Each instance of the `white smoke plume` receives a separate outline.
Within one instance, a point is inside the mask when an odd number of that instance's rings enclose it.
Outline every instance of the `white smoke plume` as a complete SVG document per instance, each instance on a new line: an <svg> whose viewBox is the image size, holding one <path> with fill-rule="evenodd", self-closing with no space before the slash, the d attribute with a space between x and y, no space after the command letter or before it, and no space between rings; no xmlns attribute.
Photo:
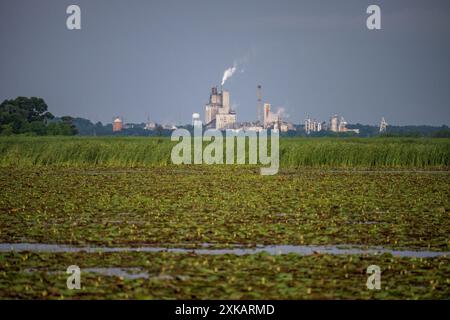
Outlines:
<svg viewBox="0 0 450 320"><path fill-rule="evenodd" d="M223 86L227 80L233 76L236 72L240 73L244 73L245 72L244 67L255 53L256 52L253 48L251 51L244 56L234 60L233 65L233 66L225 70L223 76L221 84Z"/></svg>
<svg viewBox="0 0 450 320"><path fill-rule="evenodd" d="M289 115L284 107L278 107L277 110L276 114L278 115L280 119L286 119L290 117L290 115Z"/></svg>
<svg viewBox="0 0 450 320"><path fill-rule="evenodd" d="M225 72L224 72L221 84L223 86L227 79L229 79L234 74L237 69L237 67L235 63L233 66L225 70Z"/></svg>

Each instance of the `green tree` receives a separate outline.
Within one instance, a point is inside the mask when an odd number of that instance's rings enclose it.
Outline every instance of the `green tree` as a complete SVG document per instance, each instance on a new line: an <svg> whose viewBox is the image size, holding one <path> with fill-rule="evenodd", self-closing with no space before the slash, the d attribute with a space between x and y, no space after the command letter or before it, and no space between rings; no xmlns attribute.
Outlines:
<svg viewBox="0 0 450 320"><path fill-rule="evenodd" d="M8 136L13 134L13 128L12 124L5 124L0 126L0 134L3 135Z"/></svg>
<svg viewBox="0 0 450 320"><path fill-rule="evenodd" d="M78 132L74 123L74 119L69 116L65 116L57 120L51 121L54 117L48 110L48 106L42 98L32 97L17 97L16 99L4 100L0 105L0 134L5 135L16 134L49 135L74 135Z"/></svg>
<svg viewBox="0 0 450 320"><path fill-rule="evenodd" d="M76 127L73 122L74 119L72 117L68 116L64 116L62 117L61 117L63 128L64 135L74 135L78 133Z"/></svg>
<svg viewBox="0 0 450 320"><path fill-rule="evenodd" d="M29 125L29 131L34 134L37 135L46 135L47 133L47 128L45 124L41 121L32 121Z"/></svg>
<svg viewBox="0 0 450 320"><path fill-rule="evenodd" d="M47 120L55 118L51 113L47 111L48 107L44 100L41 98L33 97L29 98L25 97L17 97L16 99L4 100L0 105L0 130L4 131L7 127L7 131L12 130L12 134L15 134L38 131L40 135L45 133L41 125L35 124L38 122L46 124Z"/></svg>

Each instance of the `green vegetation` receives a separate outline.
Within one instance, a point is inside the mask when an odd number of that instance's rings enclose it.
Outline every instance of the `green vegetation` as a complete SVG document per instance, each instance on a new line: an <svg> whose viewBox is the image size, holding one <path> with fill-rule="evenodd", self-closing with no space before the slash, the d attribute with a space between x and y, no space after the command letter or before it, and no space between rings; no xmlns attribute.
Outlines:
<svg viewBox="0 0 450 320"><path fill-rule="evenodd" d="M450 251L450 174L449 170L450 143L448 139L347 138L343 139L281 139L281 171L275 176L260 176L258 166L170 165L170 153L174 143L164 138L1 137L0 142L0 243L40 243L122 247L150 246L196 248L206 243L215 248L263 245L355 245L407 250ZM450 258L402 258L389 255L346 255L314 254L309 256L254 254L241 256L159 252L73 253L0 252L0 298L84 299L89 298L213 298L224 299L285 298L292 299L369 298L446 299L450 297ZM85 268L136 268L147 277L132 279L95 273ZM82 268L82 291L66 289L66 268L74 263ZM373 264L380 266L382 273L382 291L366 290L366 268Z"/></svg>
<svg viewBox="0 0 450 320"><path fill-rule="evenodd" d="M265 254L241 256L228 255L212 256L200 256L193 254L155 253L74 253L56 254L34 253L0 253L0 261L3 265L0 271L0 299L168 299L428 299L448 299L450 294L449 285L449 258L418 259L408 258L394 258L388 255L376 256L335 256L325 255L299 256L294 254L273 256ZM118 276L108 276L82 270L101 267L133 268L146 273L148 278L129 279ZM379 265L382 269L381 290L367 290L366 285L367 277L366 270L368 265ZM66 286L67 275L64 270L76 262L81 269L81 290L68 290Z"/></svg>
<svg viewBox="0 0 450 320"><path fill-rule="evenodd" d="M281 141L280 150L281 166L291 167L292 166L316 166L345 167L349 168L360 167L446 167L450 167L450 139L415 139L399 138L395 139L385 138L355 138L351 139L286 139Z"/></svg>
<svg viewBox="0 0 450 320"><path fill-rule="evenodd" d="M450 167L450 139L402 138L319 138L315 139L299 138L280 138L280 153L281 167L289 168L296 167L336 167L351 168L360 167L423 168L427 167L446 168ZM0 166L19 166L52 165L76 167L85 166L120 167L139 167L167 165L171 164L170 153L175 143L168 138L116 137L89 138L85 137L1 137L0 142Z"/></svg>
<svg viewBox="0 0 450 320"><path fill-rule="evenodd" d="M394 247L430 248L434 250L449 250L450 175L446 172L363 172L308 170L293 172L282 172L274 176L260 176L257 169L227 166L171 166L146 169L81 169L48 167L24 169L4 168L0 170L0 242L26 242L113 245L163 244L168 243L263 244L341 244L378 245Z"/></svg>
<svg viewBox="0 0 450 320"><path fill-rule="evenodd" d="M359 171L308 169L280 172L277 176L261 177L256 168L233 166L173 166L146 168L71 168L44 166L17 168L0 168L0 243L27 242L106 246L137 246L142 245L195 247L207 242L216 247L225 247L231 244L303 244L373 245L391 248L449 251L450 219L449 171ZM0 298L166 298L277 298L321 298L395 298L424 298L445 299L449 297L449 257L418 259L367 255L337 256L318 254L306 257L294 254L276 256L261 254L241 256L228 255L208 256L185 253L23 253L0 253ZM130 279L101 275L83 270L92 267L138 268L150 278ZM76 263L82 268L82 291L69 291L66 287L66 267ZM366 290L366 268L374 263L382 268L382 291Z"/></svg>
<svg viewBox="0 0 450 320"><path fill-rule="evenodd" d="M30 135L75 135L77 131L73 123L73 119L69 116L65 116L56 121L51 113L47 111L48 107L42 98L33 97L29 98L25 97L17 97L16 99L10 100L4 100L0 105L0 135L6 135L6 136L19 134Z"/></svg>

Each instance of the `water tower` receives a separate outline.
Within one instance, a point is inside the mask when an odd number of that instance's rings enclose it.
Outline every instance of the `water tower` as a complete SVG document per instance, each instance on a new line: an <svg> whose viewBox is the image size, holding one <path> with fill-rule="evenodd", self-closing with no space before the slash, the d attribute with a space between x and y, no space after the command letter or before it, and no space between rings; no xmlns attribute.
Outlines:
<svg viewBox="0 0 450 320"><path fill-rule="evenodd" d="M113 124L113 132L117 132L122 130L123 128L123 122L121 118L119 117L118 117L114 119Z"/></svg>
<svg viewBox="0 0 450 320"><path fill-rule="evenodd" d="M200 119L200 114L198 113L193 113L192 116L192 125L195 126L202 126L202 121Z"/></svg>

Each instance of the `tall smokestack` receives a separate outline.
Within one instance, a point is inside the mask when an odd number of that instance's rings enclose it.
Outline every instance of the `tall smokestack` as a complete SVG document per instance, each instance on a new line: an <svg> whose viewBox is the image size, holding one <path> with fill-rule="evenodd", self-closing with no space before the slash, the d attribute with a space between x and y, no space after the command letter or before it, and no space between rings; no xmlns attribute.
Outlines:
<svg viewBox="0 0 450 320"><path fill-rule="evenodd" d="M257 111L257 120L260 124L261 123L261 119L262 103L262 89L261 85L258 85L257 88L257 96L258 100Z"/></svg>

